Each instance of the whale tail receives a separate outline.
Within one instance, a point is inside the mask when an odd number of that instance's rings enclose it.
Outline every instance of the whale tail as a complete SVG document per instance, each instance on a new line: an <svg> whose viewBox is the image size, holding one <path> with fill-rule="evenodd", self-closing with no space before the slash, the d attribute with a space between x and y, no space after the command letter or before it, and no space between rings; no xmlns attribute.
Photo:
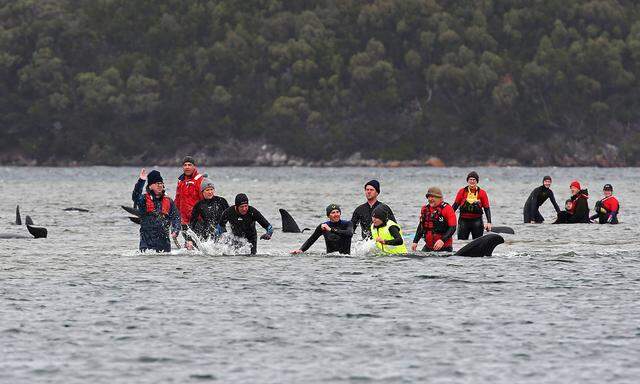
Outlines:
<svg viewBox="0 0 640 384"><path fill-rule="evenodd" d="M16 208L16 217L15 224L18 225L22 225L21 215L20 214L19 205L17 205Z"/></svg>
<svg viewBox="0 0 640 384"><path fill-rule="evenodd" d="M504 238L497 234L493 233L489 233L472 241L456 252L455 255L459 256L476 257L491 256L494 249L500 244L504 243Z"/></svg>
<svg viewBox="0 0 640 384"><path fill-rule="evenodd" d="M300 233L302 232L297 224L293 218L287 211L283 209L279 209L282 221L282 231L286 233Z"/></svg>

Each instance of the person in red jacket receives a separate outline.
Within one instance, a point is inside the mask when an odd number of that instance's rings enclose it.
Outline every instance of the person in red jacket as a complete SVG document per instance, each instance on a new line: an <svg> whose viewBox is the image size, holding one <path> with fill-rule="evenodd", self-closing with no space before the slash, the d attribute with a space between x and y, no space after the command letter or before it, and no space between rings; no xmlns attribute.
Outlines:
<svg viewBox="0 0 640 384"><path fill-rule="evenodd" d="M421 208L420 219L413 242L411 246L411 251L416 251L420 238L424 238L426 244L421 251L447 251L451 252L453 249L453 241L452 237L456 230L457 222L454 210L451 206L442 199L443 195L441 189L436 187L430 187L426 195L429 203Z"/></svg>
<svg viewBox="0 0 640 384"><path fill-rule="evenodd" d="M190 222L193 208L197 202L203 198L201 192L201 184L207 175L198 173L194 158L190 156L186 156L182 161L183 174L179 177L174 202L180 213L181 219L181 223L187 246L188 248L192 248L190 240L186 235L186 230Z"/></svg>
<svg viewBox="0 0 640 384"><path fill-rule="evenodd" d="M619 202L615 196L613 196L613 188L611 184L605 184L603 188L604 198L595 203L595 210L596 214L590 217L591 220L598 218L599 223L602 224L610 223L611 224L618 224L617 216L619 212Z"/></svg>
<svg viewBox="0 0 640 384"><path fill-rule="evenodd" d="M461 188L458 192L452 207L454 211L460 208L460 212L457 235L459 240L467 240L471 232L473 239L475 239L482 236L485 229L490 232L492 227L489 199L487 193L478 187L479 177L476 171L472 171L467 176L467 180L468 186ZM482 221L483 209L487 219L486 225Z"/></svg>

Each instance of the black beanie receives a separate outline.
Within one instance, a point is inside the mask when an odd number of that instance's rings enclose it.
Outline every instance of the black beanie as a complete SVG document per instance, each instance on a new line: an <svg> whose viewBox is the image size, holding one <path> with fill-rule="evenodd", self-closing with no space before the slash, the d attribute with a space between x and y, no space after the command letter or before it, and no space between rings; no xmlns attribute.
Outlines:
<svg viewBox="0 0 640 384"><path fill-rule="evenodd" d="M603 188L603 190L608 190L613 191L613 188L611 184L605 184Z"/></svg>
<svg viewBox="0 0 640 384"><path fill-rule="evenodd" d="M471 178L475 178L478 183L480 181L478 173L476 171L472 171L468 173L466 180L468 181L470 177Z"/></svg>
<svg viewBox="0 0 640 384"><path fill-rule="evenodd" d="M543 177L543 182L547 180L552 181L552 180L551 176L547 175Z"/></svg>
<svg viewBox="0 0 640 384"><path fill-rule="evenodd" d="M338 210L340 213L341 211L341 209L339 205L335 204L331 204L326 207L326 215L329 216L329 214L334 210Z"/></svg>
<svg viewBox="0 0 640 384"><path fill-rule="evenodd" d="M375 179L368 182L364 185L364 189L365 188L370 185L371 186L376 190L379 195L380 191L380 183L376 180Z"/></svg>
<svg viewBox="0 0 640 384"><path fill-rule="evenodd" d="M388 213L387 211L383 205L380 205L374 209L371 216L379 219L383 221L383 223L386 223L388 219Z"/></svg>
<svg viewBox="0 0 640 384"><path fill-rule="evenodd" d="M155 170L152 170L147 176L147 185L151 185L159 182L163 182L163 179L159 171Z"/></svg>
<svg viewBox="0 0 640 384"><path fill-rule="evenodd" d="M241 194L237 194L235 198L235 205L238 206L244 204L248 204L249 202L247 195L243 193L239 193Z"/></svg>
<svg viewBox="0 0 640 384"><path fill-rule="evenodd" d="M192 156L188 155L183 158L182 165L183 165L188 162L193 164L196 165L195 159Z"/></svg>

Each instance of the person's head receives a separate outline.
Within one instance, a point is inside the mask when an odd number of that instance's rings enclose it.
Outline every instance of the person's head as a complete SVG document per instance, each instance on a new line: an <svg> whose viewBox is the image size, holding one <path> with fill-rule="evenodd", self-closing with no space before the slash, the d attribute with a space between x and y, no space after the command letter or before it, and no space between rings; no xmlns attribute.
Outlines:
<svg viewBox="0 0 640 384"><path fill-rule="evenodd" d="M163 179L159 171L153 169L147 176L147 188L151 191L157 196L160 196L164 191L164 184Z"/></svg>
<svg viewBox="0 0 640 384"><path fill-rule="evenodd" d="M385 225L388 219L388 214L386 209L381 205L380 205L374 209L372 213L372 221L375 227L379 227Z"/></svg>
<svg viewBox="0 0 640 384"><path fill-rule="evenodd" d="M605 184L603 188L603 192L606 197L608 197L612 195L613 193L613 188L611 184Z"/></svg>
<svg viewBox="0 0 640 384"><path fill-rule="evenodd" d="M238 213L242 215L246 215L249 209L249 201L247 195L243 193L241 193L235 196L235 206Z"/></svg>
<svg viewBox="0 0 640 384"><path fill-rule="evenodd" d="M372 201L376 200L380 192L380 183L375 179L368 182L364 185L365 196L368 201Z"/></svg>
<svg viewBox="0 0 640 384"><path fill-rule="evenodd" d="M549 175L543 177L543 183L544 187L549 188L551 188L550 187L552 183L552 179Z"/></svg>
<svg viewBox="0 0 640 384"><path fill-rule="evenodd" d="M570 187L570 188L572 195L576 195L581 189L581 185L580 185L579 181L575 180L571 182Z"/></svg>
<svg viewBox="0 0 640 384"><path fill-rule="evenodd" d="M192 156L186 155L188 156L185 156L182 162L182 166L185 176L190 176L194 173L196 168L196 164L194 159Z"/></svg>
<svg viewBox="0 0 640 384"><path fill-rule="evenodd" d="M572 209L573 203L571 199L567 199L565 202L565 210L567 210L567 211Z"/></svg>
<svg viewBox="0 0 640 384"><path fill-rule="evenodd" d="M331 204L327 206L326 210L326 214L330 221L334 222L338 222L340 220L341 216L341 207L336 204Z"/></svg>
<svg viewBox="0 0 640 384"><path fill-rule="evenodd" d="M476 187L479 181L479 176L477 172L476 171L472 171L468 173L466 180L469 186L472 187Z"/></svg>
<svg viewBox="0 0 640 384"><path fill-rule="evenodd" d="M437 187L430 187L427 192L426 196L429 202L430 206L435 207L436 207L441 204L443 196L441 189Z"/></svg>
<svg viewBox="0 0 640 384"><path fill-rule="evenodd" d="M215 188L213 183L208 179L204 179L201 184L201 192L205 200L206 199L212 199L215 195Z"/></svg>

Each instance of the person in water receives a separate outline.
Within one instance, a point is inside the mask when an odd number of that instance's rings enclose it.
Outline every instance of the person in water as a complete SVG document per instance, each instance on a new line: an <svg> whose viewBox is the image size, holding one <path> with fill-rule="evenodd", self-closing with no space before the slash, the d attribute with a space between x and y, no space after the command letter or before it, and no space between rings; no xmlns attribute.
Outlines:
<svg viewBox="0 0 640 384"><path fill-rule="evenodd" d="M180 222L180 216L176 206L170 198L165 195L165 191L163 179L159 171L153 170L147 175L146 170L142 169L138 180L133 190L132 197L134 204L140 212L140 240L139 247L140 251L145 251L151 249L157 252L171 252L170 236L176 238L181 229ZM143 193L143 188L147 182L146 193Z"/></svg>
<svg viewBox="0 0 640 384"><path fill-rule="evenodd" d="M603 188L604 198L595 203L595 214L589 218L592 220L598 218L598 222L601 224L611 223L609 224L618 224L619 202L615 196L613 196L613 188L611 184L605 184Z"/></svg>
<svg viewBox="0 0 640 384"><path fill-rule="evenodd" d="M376 180L371 180L364 185L364 190L367 201L355 209L352 215L351 222L353 226L354 232L360 223L362 239L371 239L371 234L370 230L372 213L379 206L386 210L390 219L395 221L395 217L390 207L378 200L378 196L380 193L380 183Z"/></svg>
<svg viewBox="0 0 640 384"><path fill-rule="evenodd" d="M223 212L230 206L225 198L215 195L216 191L213 183L209 179L204 179L201 184L201 188L203 199L197 202L193 208L189 226L201 239L206 240L211 238L215 238L217 227L220 222Z"/></svg>
<svg viewBox="0 0 640 384"><path fill-rule="evenodd" d="M226 231L226 224L230 223L231 229L234 236L246 239L251 245L251 254L256 254L257 250L257 232L255 226L256 221L267 231L259 238L265 240L270 240L273 233L273 227L257 209L249 205L249 201L246 194L240 193L235 198L235 205L228 208L222 213L217 233L219 234Z"/></svg>
<svg viewBox="0 0 640 384"><path fill-rule="evenodd" d="M570 183L570 188L572 195L568 202L566 211L561 212L558 214L558 218L554 224L590 223L588 201L588 193L587 189L582 189L580 184L576 179Z"/></svg>
<svg viewBox="0 0 640 384"><path fill-rule="evenodd" d="M400 226L391 219L387 210L382 206L377 206L372 213L372 223L370 228L371 234L377 248L386 254L403 254L407 253L407 249L404 243Z"/></svg>
<svg viewBox="0 0 640 384"><path fill-rule="evenodd" d="M468 240L470 232L473 239L475 239L482 236L485 229L490 232L492 227L489 199L487 193L478 186L479 176L474 170L467 175L467 179L468 186L461 188L458 192L452 207L455 212L460 207L460 213L458 223L458 230L457 235L459 240ZM487 219L486 225L482 221L483 209Z"/></svg>
<svg viewBox="0 0 640 384"><path fill-rule="evenodd" d="M524 218L524 223L543 223L544 219L539 211L540 206L548 199L550 200L557 214L560 214L560 209L555 199L553 192L550 188L552 181L551 177L547 175L543 177L543 184L532 191L524 206L523 212Z"/></svg>
<svg viewBox="0 0 640 384"><path fill-rule="evenodd" d="M326 248L326 253L338 252L342 254L350 254L351 240L354 233L352 223L348 221L341 220L341 208L335 204L330 204L326 209L326 214L329 220L317 226L314 232L304 244L298 249L291 252L293 254L299 254L308 250L320 236L324 237Z"/></svg>
<svg viewBox="0 0 640 384"><path fill-rule="evenodd" d="M411 251L416 251L420 239L424 237L425 245L421 251L453 251L453 236L456 231L457 222L454 210L449 204L443 201L443 195L441 189L437 187L432 187L428 189L426 196L428 200L428 204L423 206L420 213L420 220L411 247Z"/></svg>
<svg viewBox="0 0 640 384"><path fill-rule="evenodd" d="M197 202L202 199L201 188L201 184L206 175L198 173L195 160L192 156L186 155L182 162L183 174L178 177L175 199L175 203L180 213L182 229L185 230L190 222L193 208ZM193 243L184 231L183 233L185 239L187 249L193 249Z"/></svg>
<svg viewBox="0 0 640 384"><path fill-rule="evenodd" d="M567 224L570 214L569 212L572 210L573 202L570 198L565 201L565 209L562 211L558 212L557 217L553 224Z"/></svg>

